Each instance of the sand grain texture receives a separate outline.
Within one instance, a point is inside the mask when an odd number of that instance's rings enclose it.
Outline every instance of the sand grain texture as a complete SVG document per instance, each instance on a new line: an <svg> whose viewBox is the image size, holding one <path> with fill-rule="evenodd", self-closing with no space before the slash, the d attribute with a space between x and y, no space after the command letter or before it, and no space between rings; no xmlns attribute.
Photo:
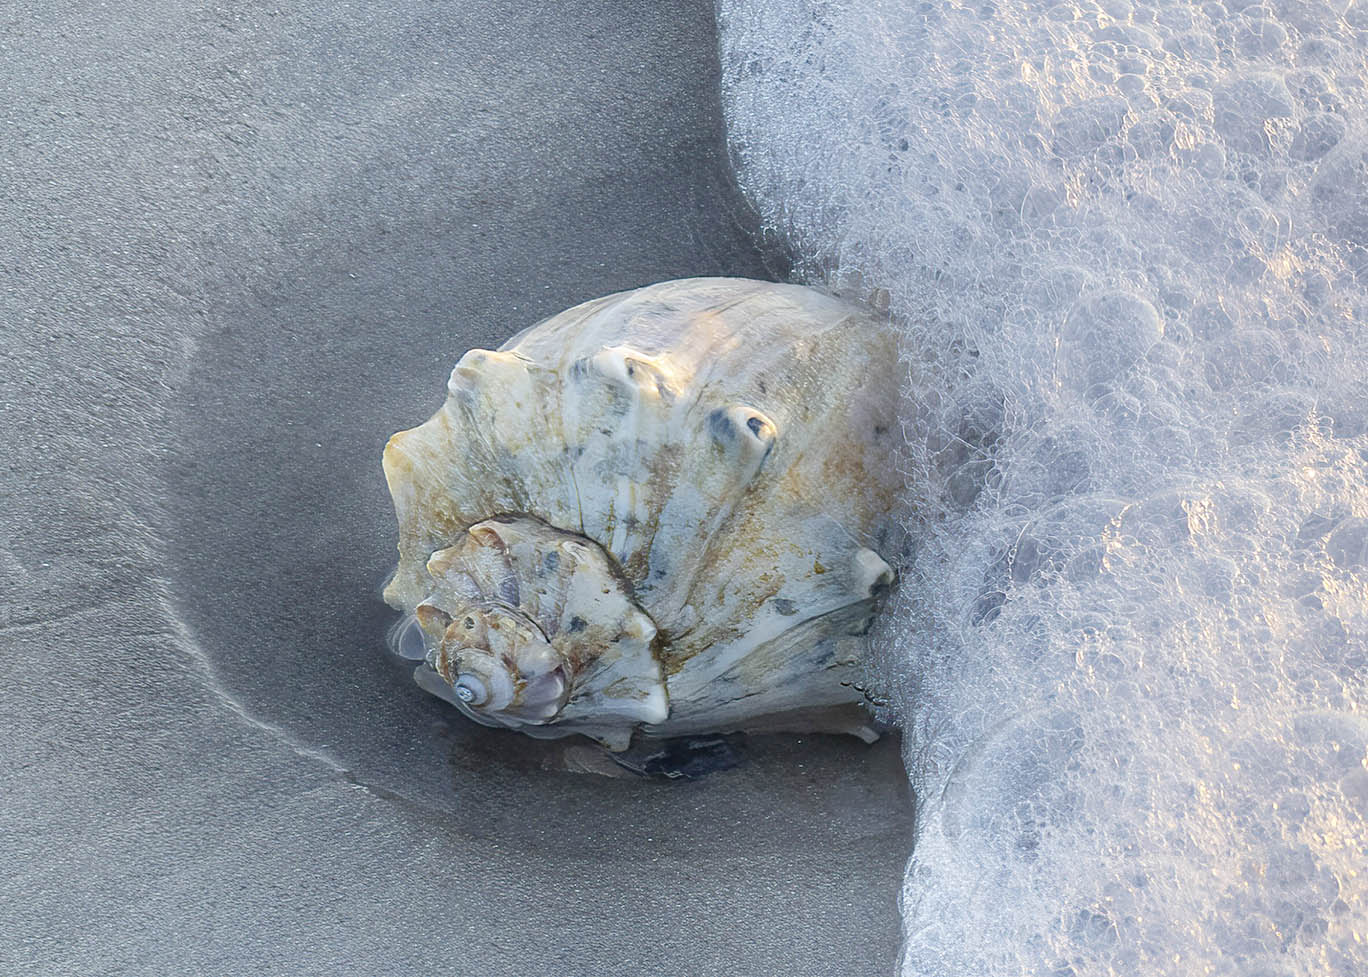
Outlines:
<svg viewBox="0 0 1368 977"><path fill-rule="evenodd" d="M13 973L889 973L896 953L895 889L910 839L897 749L830 741L757 741L747 766L698 783L663 785L566 773L563 749L470 728L418 690L379 650L388 615L377 596L394 547L378 452L387 434L428 416L458 355L580 300L653 280L699 274L780 275L752 243L722 156L711 4L659 3L630 23L610 4L338 5L290 5L8 5L0 22L1 72L0 423L6 502L0 514L0 711L7 734L0 756L0 972Z"/></svg>

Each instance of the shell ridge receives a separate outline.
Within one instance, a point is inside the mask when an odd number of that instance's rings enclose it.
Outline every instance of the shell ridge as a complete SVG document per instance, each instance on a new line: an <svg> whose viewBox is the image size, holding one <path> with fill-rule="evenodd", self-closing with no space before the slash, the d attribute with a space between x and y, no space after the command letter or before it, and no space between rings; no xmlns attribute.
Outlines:
<svg viewBox="0 0 1368 977"><path fill-rule="evenodd" d="M773 456L766 461L765 477L777 491L792 492L800 498L830 482L820 464L827 454L823 452L812 456L813 445L821 446L828 420L844 421L844 405L820 372L803 371L783 377L785 384L802 384L792 388L808 406L810 417L796 420L796 430L777 440ZM768 525L769 510L763 506L739 506L711 538L734 541L742 550L728 550L733 568L763 565L768 558L763 541L782 529ZM864 542L875 542L877 535L871 529L857 534L825 510L818 508L807 513L803 520L811 527L814 519L828 527L816 537L823 540L809 565L846 565L852 551L857 551ZM812 356L821 363L843 350L842 326L858 327L861 318L853 314L841 317L840 323L823 330L826 342L813 348ZM811 573L789 578L783 595L801 604L810 597L806 588L824 589L836 579L813 580ZM716 616L705 609L714 604L692 587L686 601L698 608L704 621ZM865 596L862 586L851 586L850 600L859 600ZM716 571L724 569L709 554L708 564Z"/></svg>
<svg viewBox="0 0 1368 977"><path fill-rule="evenodd" d="M674 655L692 662L691 670L704 667L708 661L704 654L735 645L735 652L744 657L746 643L756 647L760 642L753 628L737 645L715 621L724 620L715 611L747 595L746 581L756 565L767 567L764 578L769 580L768 593L756 594L752 588L750 598L758 597L751 618L776 612L794 627L845 607L866 604L886 591L896 578L893 569L878 553L865 546L837 520L825 521L839 532L825 540L792 541L742 553L732 552L733 561L708 566L712 573L702 575L686 597L687 605L699 609L700 628L675 632ZM733 518L745 520L749 514L742 509Z"/></svg>
<svg viewBox="0 0 1368 977"><path fill-rule="evenodd" d="M698 662L685 681L674 679L675 693L683 702L708 702L701 693L712 683L727 682L728 678L769 659L767 673L771 677L786 673L780 670L799 662L822 665L823 669L854 665L838 658L842 640L874 611L870 601L859 601L829 609L788 628L779 630L755 642L742 640L731 646L720 646L718 655L709 660ZM858 701L860 693L835 693L832 701ZM796 674L807 674L811 668L796 668ZM755 694L766 694L769 690L760 688ZM707 711L701 706L695 711Z"/></svg>
<svg viewBox="0 0 1368 977"><path fill-rule="evenodd" d="M840 623L836 616L849 609L854 614L862 614L873 607L870 598L866 598L829 603L796 620L772 616L753 625L750 629L733 640L717 642L691 656L688 661L688 678L676 679L680 692L686 696L708 682L722 676L755 653L763 653L767 645L792 633L811 629L812 622L823 622L818 629Z"/></svg>
<svg viewBox="0 0 1368 977"><path fill-rule="evenodd" d="M584 507L575 460L572 456L573 450L567 428L567 411L562 408L556 411L560 435L560 441L565 453L565 463L574 496L576 520L576 525L580 534L584 535ZM569 372L561 369L558 373L558 382L555 387L555 391L558 404L563 404L565 397L565 386Z"/></svg>
<svg viewBox="0 0 1368 977"><path fill-rule="evenodd" d="M615 411L609 428L601 426L609 419L594 420L604 412L591 413L570 427L578 433L566 435L566 444L575 444L573 466L577 486L588 477L591 484L602 486L608 509L602 522L593 522L585 516L584 496L580 496L581 528L591 538L605 533L604 546L624 564L631 525L642 520L637 516L643 499L638 497L642 436L652 428L650 405L642 396L639 382L634 381L635 364L642 354L628 346L607 347L593 357L576 360L582 367L573 371L561 388L564 399L570 383L582 388L592 385L588 395L596 400L607 397ZM571 417L579 412L569 407L561 413Z"/></svg>
<svg viewBox="0 0 1368 977"><path fill-rule="evenodd" d="M718 376L730 354L743 344L744 338L739 331L719 328L703 329L702 323L715 324L720 311L739 306L752 299L762 290L757 286L718 307L713 307L688 319L680 339L696 351L692 358L696 363L686 396L677 398L667 422L673 430L688 433L676 442L685 450L685 461L702 444L711 447L706 434L709 421L728 399ZM726 482L710 491L704 486L703 496L710 499L707 517L685 516L678 523L696 526L691 544L678 546L681 551L698 554L684 563L666 560L656 550L662 529L667 529L674 514L668 501L663 506L656 532L642 541L647 568L645 579L649 583L664 575L673 581L674 600L666 594L657 594L652 607L674 624L700 567L706 564L708 551L725 515L733 510L754 475L754 470L730 485ZM680 473L691 479L697 476L697 467L684 465ZM679 545L679 540L667 530L666 536L669 546ZM696 418L700 407L708 411L701 420ZM673 357L667 357L665 361L674 367ZM704 342L696 342L701 331Z"/></svg>
<svg viewBox="0 0 1368 977"><path fill-rule="evenodd" d="M734 514L736 501L749 490L756 478L761 474L779 439L777 425L761 411L744 403L734 402L715 407L702 419L694 440L710 442L707 449L720 448L729 460L739 460L740 464L724 465L717 494L719 503L725 502L725 506L714 507L714 527L703 535L705 547L722 523ZM750 415L747 421L738 423L738 416ZM761 444L758 449L749 443L753 439ZM759 426L750 426L750 421L757 421ZM745 433L746 429L752 433L749 439ZM731 455L740 455L739 459L731 459Z"/></svg>
<svg viewBox="0 0 1368 977"><path fill-rule="evenodd" d="M471 380L456 385L456 377L466 360L472 358L470 353L488 354L489 350L471 350L452 372L452 388L443 407L462 420L468 439L457 457L471 468L501 475L497 486L505 489L507 502L501 509L520 509L526 496L504 476L505 466L501 463L499 449L490 436L496 430L485 418L481 409L488 406L487 399L481 396L483 390ZM467 370L474 372L473 363Z"/></svg>

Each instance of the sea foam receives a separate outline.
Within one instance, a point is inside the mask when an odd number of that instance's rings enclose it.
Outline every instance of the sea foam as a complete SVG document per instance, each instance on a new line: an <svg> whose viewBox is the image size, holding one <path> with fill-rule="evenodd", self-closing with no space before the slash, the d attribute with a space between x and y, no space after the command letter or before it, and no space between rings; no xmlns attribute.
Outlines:
<svg viewBox="0 0 1368 977"><path fill-rule="evenodd" d="M1368 4L1293 0L1197 4L1106 0L933 2L722 0L719 9L727 132L743 191L797 253L799 279L888 306L908 337L907 469L919 543L879 643L884 694L907 728L907 764L918 797L917 836L902 895L905 975L1360 975L1368 973L1368 99Z"/></svg>

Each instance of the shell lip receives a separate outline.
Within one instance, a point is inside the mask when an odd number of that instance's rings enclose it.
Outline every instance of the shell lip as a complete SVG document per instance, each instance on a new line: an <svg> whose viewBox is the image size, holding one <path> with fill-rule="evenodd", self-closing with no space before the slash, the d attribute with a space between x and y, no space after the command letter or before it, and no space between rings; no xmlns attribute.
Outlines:
<svg viewBox="0 0 1368 977"><path fill-rule="evenodd" d="M401 659L414 662L425 662L428 652L426 637L416 614L410 613L399 618L390 628L387 635L386 643L391 653Z"/></svg>

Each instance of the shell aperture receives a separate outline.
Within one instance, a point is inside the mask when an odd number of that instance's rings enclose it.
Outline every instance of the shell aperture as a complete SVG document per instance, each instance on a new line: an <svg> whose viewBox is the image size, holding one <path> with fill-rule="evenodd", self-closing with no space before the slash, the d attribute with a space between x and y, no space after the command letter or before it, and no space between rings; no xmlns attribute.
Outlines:
<svg viewBox="0 0 1368 977"><path fill-rule="evenodd" d="M543 736L582 733L624 749L634 730L669 735L749 729L836 730L874 737L858 691L864 638L877 599L895 578L885 554L898 553L896 446L897 350L890 330L864 311L806 288L737 279L692 279L655 285L585 303L520 333L499 351L471 350L452 371L446 402L428 422L392 437L383 460L400 527L400 562L384 596L407 616L399 653L422 661L414 674L420 684L480 721Z"/></svg>

